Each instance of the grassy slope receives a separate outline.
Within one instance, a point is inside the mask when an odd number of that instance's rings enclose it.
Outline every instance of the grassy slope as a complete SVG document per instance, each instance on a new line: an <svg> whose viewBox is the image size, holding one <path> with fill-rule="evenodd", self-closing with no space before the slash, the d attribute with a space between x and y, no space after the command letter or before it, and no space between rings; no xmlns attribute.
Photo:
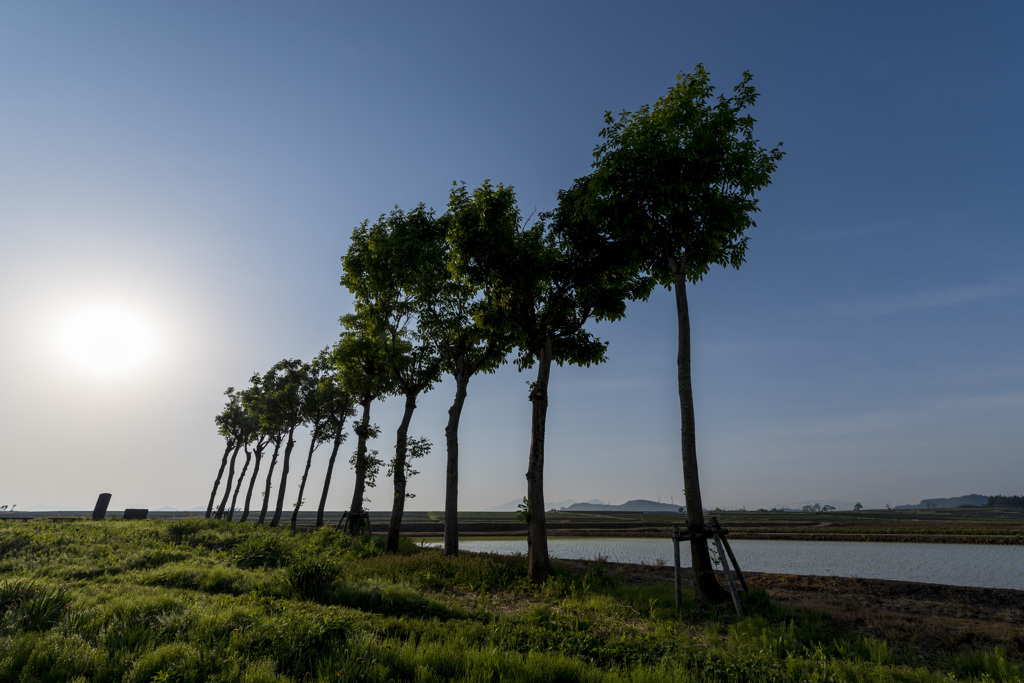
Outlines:
<svg viewBox="0 0 1024 683"><path fill-rule="evenodd" d="M610 577L603 563L593 562L581 575L560 571L542 587L526 582L524 559L473 555L449 560L405 542L401 556L384 556L374 541L353 541L326 529L310 534L194 519L168 522L0 522L0 681L171 681L446 680L601 681L863 680L926 681L991 676L1000 680L1020 679L1023 671L1003 654L964 650L927 669L919 666L910 643L890 643L845 631L824 615L772 607L763 591L747 595L749 616L742 620L686 597L682 612L673 609L670 583L629 584Z"/></svg>

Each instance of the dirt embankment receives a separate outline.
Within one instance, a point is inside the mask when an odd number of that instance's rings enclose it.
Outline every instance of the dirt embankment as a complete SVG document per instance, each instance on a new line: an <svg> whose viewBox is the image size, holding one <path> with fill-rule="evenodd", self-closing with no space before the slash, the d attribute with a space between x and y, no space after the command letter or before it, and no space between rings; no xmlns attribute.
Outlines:
<svg viewBox="0 0 1024 683"><path fill-rule="evenodd" d="M909 653L923 664L935 662L952 653L970 650L991 651L998 647L1004 650L1012 661L1024 662L1024 590L965 587L886 580L756 573L743 572L751 588L765 588L774 604L826 613L844 630L850 633L884 639L893 647ZM609 574L630 582L673 582L673 567L607 563ZM584 571L591 561L559 561L573 571ZM691 577L687 568L682 577L688 586Z"/></svg>

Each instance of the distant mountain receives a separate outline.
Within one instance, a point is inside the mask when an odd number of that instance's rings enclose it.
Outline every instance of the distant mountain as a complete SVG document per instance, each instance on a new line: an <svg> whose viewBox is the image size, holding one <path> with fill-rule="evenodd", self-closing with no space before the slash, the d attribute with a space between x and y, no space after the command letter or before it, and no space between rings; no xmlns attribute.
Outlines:
<svg viewBox="0 0 1024 683"><path fill-rule="evenodd" d="M822 506L829 505L833 507L837 510L853 510L855 505L853 502L833 500L809 500L796 503L787 503L779 507L784 510L789 511L794 511L798 512L802 510L804 505L812 505L817 504Z"/></svg>
<svg viewBox="0 0 1024 683"><path fill-rule="evenodd" d="M574 512L597 511L619 511L642 512L679 512L680 506L640 499L629 501L620 505L612 505L598 501L596 502L577 503L560 509L566 511Z"/></svg>
<svg viewBox="0 0 1024 683"><path fill-rule="evenodd" d="M520 499L511 501L507 503L487 509L488 512L517 512L522 501L521 497ZM548 509L559 509L576 504L576 500L568 499L548 505Z"/></svg>
<svg viewBox="0 0 1024 683"><path fill-rule="evenodd" d="M924 499L918 505L899 505L894 507L894 509L920 509L943 508L954 508L962 506L985 506L988 502L989 496L976 494L970 494L962 496L949 498Z"/></svg>

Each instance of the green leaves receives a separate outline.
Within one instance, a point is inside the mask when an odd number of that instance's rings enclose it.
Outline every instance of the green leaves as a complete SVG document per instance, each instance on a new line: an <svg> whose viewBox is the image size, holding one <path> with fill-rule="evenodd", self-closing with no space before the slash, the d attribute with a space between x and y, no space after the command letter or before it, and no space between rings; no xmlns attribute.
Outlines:
<svg viewBox="0 0 1024 683"><path fill-rule="evenodd" d="M693 283L700 280L712 264L737 267L744 262L748 240L742 233L755 225L751 217L758 209L755 193L768 185L782 155L781 144L772 149L762 148L753 136L754 118L744 112L755 103L758 96L750 73L745 71L732 96L716 95L708 73L699 63L692 74L678 74L676 83L657 103L613 118L609 112L600 135L603 141L595 147L593 169L580 203L592 220L602 223L621 249L630 253L637 268L647 272L658 284L671 285L671 258L686 265L686 278Z"/></svg>

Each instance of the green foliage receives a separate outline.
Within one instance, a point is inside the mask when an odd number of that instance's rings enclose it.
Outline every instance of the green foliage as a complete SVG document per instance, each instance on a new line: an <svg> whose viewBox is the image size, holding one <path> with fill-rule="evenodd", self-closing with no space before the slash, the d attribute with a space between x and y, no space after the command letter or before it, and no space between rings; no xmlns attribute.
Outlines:
<svg viewBox="0 0 1024 683"><path fill-rule="evenodd" d="M334 583L342 573L342 567L335 561L326 557L303 558L287 568L287 578L288 584L298 596L304 599L319 602L325 601Z"/></svg>
<svg viewBox="0 0 1024 683"><path fill-rule="evenodd" d="M756 225L751 216L759 209L755 193L768 185L782 155L781 144L773 149L762 149L753 132L755 119L746 112L759 98L747 71L730 96L716 94L709 75L701 64L690 74L679 74L675 85L653 105L614 117L607 112L601 142L594 150L594 172L585 182L576 198L576 208L609 231L622 250L662 285L672 286L677 263L686 279L694 283L702 279L712 264L737 267L744 261L748 240L745 230Z"/></svg>
<svg viewBox="0 0 1024 683"><path fill-rule="evenodd" d="M244 568L269 567L278 567L287 564L290 557L290 553L280 535L267 533L255 533L245 538L235 549L235 562L237 566Z"/></svg>
<svg viewBox="0 0 1024 683"><path fill-rule="evenodd" d="M1015 680L1022 676L1021 663L1003 651L954 651L931 671L910 662L900 645L838 631L826 616L777 608L762 590L744 594L747 619L701 607L687 592L683 614L674 611L671 582L648 585L619 583L599 557L581 576L558 571L543 587L528 582L524 558L466 554L453 558L406 541L403 555L383 555L380 540L353 539L325 528L307 535L214 522L196 532L190 544L170 545L166 523L148 521L126 526L86 522L69 527L36 522L16 529L27 538L0 580L0 680L5 681L370 681L409 680L434 681L518 680L527 681L886 681ZM276 546L284 565L242 569L235 566L240 552ZM95 561L105 569L66 588L51 578L79 572ZM155 567L142 566L146 556L162 558Z"/></svg>
<svg viewBox="0 0 1024 683"><path fill-rule="evenodd" d="M206 525L206 520L199 518L189 518L168 522L165 528L165 532L172 543L182 543L186 538L194 536Z"/></svg>
<svg viewBox="0 0 1024 683"><path fill-rule="evenodd" d="M50 629L62 618L71 601L71 596L64 587L51 587L21 580L4 580L0 585L0 633L19 630L30 631L42 631Z"/></svg>

